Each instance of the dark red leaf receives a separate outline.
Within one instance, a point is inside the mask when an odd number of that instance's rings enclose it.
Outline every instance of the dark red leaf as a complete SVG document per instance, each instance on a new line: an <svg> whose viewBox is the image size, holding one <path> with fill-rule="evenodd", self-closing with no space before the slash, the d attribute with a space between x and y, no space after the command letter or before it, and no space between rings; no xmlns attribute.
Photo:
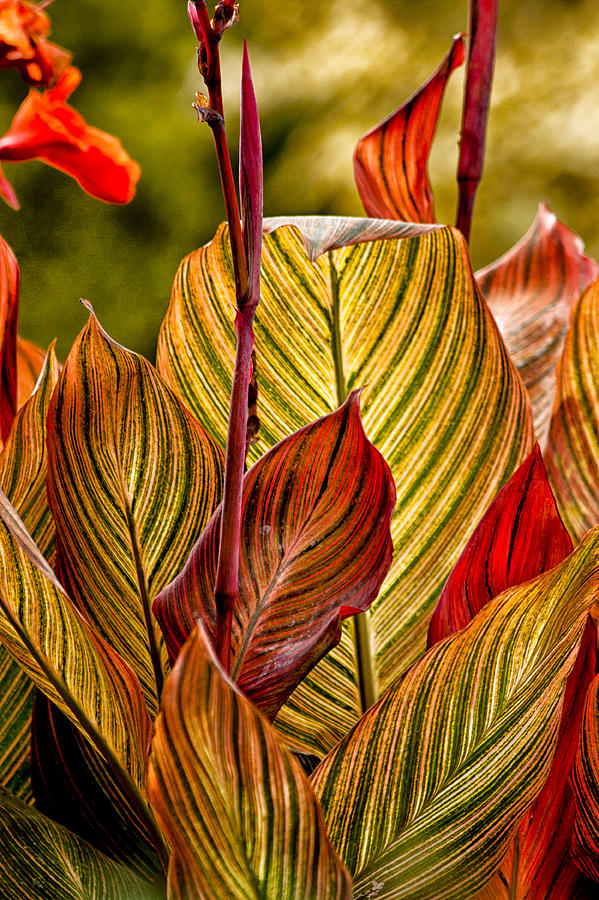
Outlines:
<svg viewBox="0 0 599 900"><path fill-rule="evenodd" d="M358 393L354 391L339 410L301 429L265 454L249 471L244 478L239 585L232 626L231 675L261 710L272 718L303 677L340 638L340 620L371 606L390 565L392 552L389 524L395 500L395 486L386 462L365 436L360 417ZM175 658L197 620L202 618L213 638L215 627L214 586L219 543L220 507L192 552L182 574L155 599L154 610L164 632L171 659Z"/></svg>

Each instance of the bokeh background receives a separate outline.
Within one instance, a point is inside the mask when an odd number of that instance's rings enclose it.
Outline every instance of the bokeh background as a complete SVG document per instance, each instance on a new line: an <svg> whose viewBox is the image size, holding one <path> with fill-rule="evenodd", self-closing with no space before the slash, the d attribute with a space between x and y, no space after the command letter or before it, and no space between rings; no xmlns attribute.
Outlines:
<svg viewBox="0 0 599 900"><path fill-rule="evenodd" d="M0 208L0 231L18 255L22 273L21 335L45 346L56 336L62 359L87 317L78 298L90 299L105 328L115 339L153 359L158 328L165 311L175 270L182 256L210 239L224 213L209 127L198 124L191 106L195 90L202 87L195 63L195 39L187 21L185 0L56 0L48 10L53 24L51 39L72 51L84 77L71 102L91 124L116 134L144 171L134 201L127 207L109 207L85 195L74 181L38 162L5 165L22 204L21 212ZM241 22L224 37L222 48L228 130L232 144L237 144L241 41L247 35L262 121L265 158L265 214L363 214L353 182L352 151L358 138L402 102L430 75L448 49L453 33L467 29L467 0L296 0L241 0ZM488 133L486 167L475 211L471 249L475 267L485 265L516 242L532 222L539 200L547 200L558 216L583 237L589 254L599 256L599 4L594 0L502 0L493 98ZM456 203L455 175L463 77L458 69L448 89L430 166L439 220L453 223ZM2 72L0 98L0 127L4 132L27 89L14 72Z"/></svg>

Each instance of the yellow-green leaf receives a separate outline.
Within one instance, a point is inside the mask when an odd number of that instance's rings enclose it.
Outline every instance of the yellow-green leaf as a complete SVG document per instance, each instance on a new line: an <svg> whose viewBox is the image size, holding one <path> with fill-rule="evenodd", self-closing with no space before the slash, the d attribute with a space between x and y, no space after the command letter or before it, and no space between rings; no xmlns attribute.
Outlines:
<svg viewBox="0 0 599 900"><path fill-rule="evenodd" d="M159 632L150 610L154 595L177 575L220 497L223 452L173 394L152 366L142 357L121 347L108 337L93 314L68 355L50 407L48 449L48 494L57 529L57 572L75 602L102 635L132 667L140 681L149 712L155 716L163 678Z"/></svg>
<svg viewBox="0 0 599 900"><path fill-rule="evenodd" d="M362 417L367 434L389 463L396 483L398 500L392 526L396 558L368 620L363 616L354 636L349 633L290 699L297 713L277 720L296 747L315 754L331 747L363 710L424 649L428 619L443 584L474 527L497 492L532 447L532 425L525 392L474 281L465 242L455 229L437 228L410 238L367 241L389 224L364 220L361 230L331 221L300 219L299 229L288 224L264 236L262 294L255 321L256 353L260 431L250 459L309 422L337 408L353 388L363 386ZM214 240L182 261L159 340L158 365L164 376L220 441L225 434L234 355L233 276L226 228L220 228ZM339 248L339 235L366 242Z"/></svg>
<svg viewBox="0 0 599 900"><path fill-rule="evenodd" d="M58 376L58 367L52 347L47 356L40 381L34 394L17 413L9 436L0 454L0 487L10 499L42 553L52 562L54 551L54 527L46 496L46 417L51 394ZM0 783L23 799L31 799L29 769L31 713L35 688L31 681L2 645L0 645Z"/></svg>
<svg viewBox="0 0 599 900"><path fill-rule="evenodd" d="M579 540L590 528L599 523L599 282L595 282L583 294L575 305L558 372L557 392L545 456L548 477L564 523L575 540Z"/></svg>
<svg viewBox="0 0 599 900"><path fill-rule="evenodd" d="M107 759L123 786L137 798L142 817L145 813L142 797L145 787L145 759L150 740L151 724L143 702L138 681L128 665L97 636L72 604L44 558L40 554L5 495L0 493L0 641L29 677L68 717Z"/></svg>
<svg viewBox="0 0 599 900"><path fill-rule="evenodd" d="M0 790L0 883L3 900L79 900L160 900L161 894L149 883L139 878L125 867L114 862L81 839L32 808L24 804L4 790Z"/></svg>
<svg viewBox="0 0 599 900"><path fill-rule="evenodd" d="M347 900L352 897L350 878L329 845L320 810L306 776L292 754L279 745L272 728L259 711L243 696L218 663L202 626L198 625L182 650L166 683L152 747L148 784L153 807L173 847L168 876L170 900L206 897L212 900Z"/></svg>
<svg viewBox="0 0 599 900"><path fill-rule="evenodd" d="M541 790L549 772L559 730L566 681L574 665L591 606L599 593L599 533L598 529L558 567L528 583L501 594L478 614L468 628L436 645L397 682L317 768L311 778L323 809L330 839L354 877L355 900L400 898L410 900L474 897L499 866L521 822L522 816Z"/></svg>

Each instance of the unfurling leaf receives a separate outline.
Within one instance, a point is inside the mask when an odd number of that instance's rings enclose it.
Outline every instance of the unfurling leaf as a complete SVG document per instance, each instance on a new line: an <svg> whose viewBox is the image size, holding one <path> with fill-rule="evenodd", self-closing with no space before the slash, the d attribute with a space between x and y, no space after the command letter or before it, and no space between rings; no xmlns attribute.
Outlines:
<svg viewBox="0 0 599 900"><path fill-rule="evenodd" d="M427 162L445 87L453 70L462 64L464 57L464 46L462 36L457 34L447 55L437 70L417 92L385 120L374 128L359 141L354 152L354 174L358 191L367 215L384 219L398 219L407 222L436 222L433 197L427 173Z"/></svg>
<svg viewBox="0 0 599 900"><path fill-rule="evenodd" d="M377 899L472 898L482 889L499 866L526 811L541 790L549 773L559 731L566 681L575 664L588 619L588 612L599 593L599 534L597 530L557 568L492 600L466 629L436 645L404 674L315 770L311 779L323 810L331 842L354 877L354 900L366 900L374 882L378 885Z"/></svg>
<svg viewBox="0 0 599 900"><path fill-rule="evenodd" d="M173 848L168 875L170 899L209 897L213 900L260 900L267 897L288 900L350 900L352 895L350 878L330 846L311 787L299 763L278 742L268 722L240 692L219 665L201 625L195 627L167 681L153 741L148 780L151 802Z"/></svg>
<svg viewBox="0 0 599 900"><path fill-rule="evenodd" d="M525 392L473 279L465 241L454 229L396 223L306 217L264 236L261 301L255 319L257 370L261 427L258 441L249 451L252 460L286 436L336 408L354 387L366 385L362 398L362 417L367 435L389 463L397 488L398 501L391 528L396 553L389 574L363 625L364 635L352 637L353 627L344 626L341 643L307 677L278 716L277 724L298 749L321 756L344 735L373 699L366 699L368 681L379 694L424 650L429 617L455 561L495 494L532 448L532 427ZM226 430L235 340L232 318L233 279L227 232L221 228L212 243L183 260L159 341L158 366L171 385L220 442ZM419 234L403 241L391 238L390 227L402 234ZM343 239L353 242L351 247L338 246Z"/></svg>
<svg viewBox="0 0 599 900"><path fill-rule="evenodd" d="M571 535L578 541L590 528L599 523L599 282L595 282L581 297L575 305L557 376L557 391L545 458L549 480L557 501L558 508Z"/></svg>
<svg viewBox="0 0 599 900"><path fill-rule="evenodd" d="M57 527L57 567L62 581L74 601L103 636L132 667L139 678L150 713L155 716L162 679L158 628L150 612L155 594L177 575L220 497L222 474L222 452L183 406L147 361L110 340L93 314L74 345L65 364L49 410L49 447L48 496Z"/></svg>
<svg viewBox="0 0 599 900"><path fill-rule="evenodd" d="M556 389L556 367L562 352L573 306L579 296L599 275L599 267L595 261L584 255L582 240L558 220L543 202L531 227L518 244L493 263L475 274L531 399L536 438L544 449L547 438Z"/></svg>
<svg viewBox="0 0 599 900"><path fill-rule="evenodd" d="M386 462L367 439L360 420L358 392L354 392L338 411L296 432L262 457L245 476L243 490L239 595L234 609L230 672L241 688L266 715L273 717L302 678L340 638L340 620L368 608L377 594L391 562L392 548L389 526L396 491ZM162 626L171 657L175 657L199 618L212 633L215 626L214 587L220 528L220 508L194 549L181 575L156 598L154 610Z"/></svg>

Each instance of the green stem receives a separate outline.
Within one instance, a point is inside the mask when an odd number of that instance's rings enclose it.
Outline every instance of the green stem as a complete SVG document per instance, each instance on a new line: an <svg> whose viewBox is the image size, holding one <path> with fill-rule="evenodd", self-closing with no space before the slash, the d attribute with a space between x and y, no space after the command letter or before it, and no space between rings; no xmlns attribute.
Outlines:
<svg viewBox="0 0 599 900"><path fill-rule="evenodd" d="M351 621L362 712L370 708L377 700L376 683L372 649L370 621L368 613L364 612L353 616ZM343 352L341 332L339 285L338 274L330 253L329 255L331 298L332 298L331 313L332 351L334 365L337 400L337 405L341 406L347 398L349 392L344 371Z"/></svg>

